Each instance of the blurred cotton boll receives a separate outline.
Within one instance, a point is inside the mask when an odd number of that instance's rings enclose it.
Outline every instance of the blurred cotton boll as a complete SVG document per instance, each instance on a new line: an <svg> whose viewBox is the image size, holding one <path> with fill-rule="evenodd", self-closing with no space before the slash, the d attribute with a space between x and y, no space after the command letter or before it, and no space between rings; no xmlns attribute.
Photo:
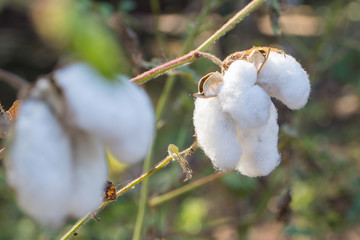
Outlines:
<svg viewBox="0 0 360 240"><path fill-rule="evenodd" d="M269 56L259 74L257 82L270 96L278 99L291 109L300 109L306 104L310 93L310 83L308 75L299 63L291 56L284 53L279 53L271 51Z"/></svg>
<svg viewBox="0 0 360 240"><path fill-rule="evenodd" d="M85 132L77 131L78 132L73 132L71 141L73 150L72 155L73 159L72 164L72 192L70 195L71 199L69 205L69 214L70 216L79 218L85 216L90 210L94 210L100 205L107 177L107 163L105 157L105 149L99 140Z"/></svg>
<svg viewBox="0 0 360 240"><path fill-rule="evenodd" d="M51 108L43 101L38 99L28 99L22 103L13 132L12 140L9 144L5 158L6 175L8 183L15 191L18 203L22 209L40 223L54 227L58 227L64 222L67 215L68 201L69 197L72 193L72 160L71 143L68 136L53 113Z"/></svg>
<svg viewBox="0 0 360 240"><path fill-rule="evenodd" d="M63 89L68 108L69 121L75 126L93 134L98 137L108 146L110 150L117 159L123 162L136 162L144 158L146 155L154 135L155 118L153 109L150 99L143 90L136 85L127 81L109 81L88 65L83 63L77 63L65 67L56 71L54 76L57 84Z"/></svg>
<svg viewBox="0 0 360 240"><path fill-rule="evenodd" d="M145 157L154 134L154 114L150 100L142 89L134 84L123 81L110 80L103 77L95 70L88 65L81 63L77 63L65 67L55 72L52 79L42 78L28 91L20 109L18 116L8 140L7 152L5 158L6 175L9 185L15 190L20 207L28 214L41 224L55 228L61 226L69 216L79 218L95 210L101 204L107 180L107 166L105 146L109 147L113 154L122 161L135 162Z"/></svg>

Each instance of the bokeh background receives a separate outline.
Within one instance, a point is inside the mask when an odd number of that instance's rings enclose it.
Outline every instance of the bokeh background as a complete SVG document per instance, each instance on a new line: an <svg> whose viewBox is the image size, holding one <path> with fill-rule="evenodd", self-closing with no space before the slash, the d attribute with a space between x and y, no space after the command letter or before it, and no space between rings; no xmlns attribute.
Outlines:
<svg viewBox="0 0 360 240"><path fill-rule="evenodd" d="M269 0L207 50L223 60L229 54L256 46L271 46L284 50L298 59L310 75L312 90L309 101L305 108L294 112L287 109L279 102L275 102L279 112L279 146L282 156L282 163L267 177L251 178L235 173L231 173L155 206L148 206L145 219L144 239L217 239L221 240L244 239L302 239L360 240L360 52L360 0L336 0L331 1L289 0ZM63 39L55 35L60 29L40 11L47 1L1 0L0 5L0 68L10 71L32 82L40 76L51 72L57 65L76 56L92 61L100 68L114 57L111 50L117 54L120 65L114 65L123 73L132 77L150 68L175 58L197 47L249 1L237 0L148 0L99 1L81 0L76 2L75 12L69 9L65 14L74 14L67 24L79 23L72 31L86 34L79 45L67 44L76 38L71 34ZM220 69L209 60L201 59L191 64L177 69L150 81L143 85L157 107L165 89L169 90L157 127L153 165L165 158L169 144L175 144L181 149L190 146L193 140L192 112L194 107L192 93L197 92L197 82L203 75ZM131 239L136 219L140 192L138 186L120 197L97 215L101 221L92 220L79 230L74 239ZM0 176L0 239L58 239L76 220L69 221L68 225L55 232L43 229L18 209L12 191L7 187L1 167ZM151 199L215 173L210 161L200 149L187 158L193 171L193 179L186 183L181 168L174 162L150 177L149 194ZM142 164L128 166L111 162L109 179L119 188L142 173ZM17 97L17 90L0 81L0 101L5 110L9 108ZM97 45L98 41L107 43L109 37L109 44ZM112 67L104 67L104 71L112 71Z"/></svg>

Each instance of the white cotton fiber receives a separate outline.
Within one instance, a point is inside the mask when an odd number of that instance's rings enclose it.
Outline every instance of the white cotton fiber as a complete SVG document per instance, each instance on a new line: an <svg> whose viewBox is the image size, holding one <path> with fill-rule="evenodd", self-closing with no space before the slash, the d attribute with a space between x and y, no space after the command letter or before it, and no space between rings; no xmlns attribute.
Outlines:
<svg viewBox="0 0 360 240"><path fill-rule="evenodd" d="M105 188L107 177L107 163L105 157L105 151L103 145L95 138L84 132L78 131L76 132L72 132L72 142L73 154L72 171L73 175L72 179L73 185L72 192L70 196L69 211L69 215L78 218L85 216L87 213L92 212L100 205Z"/></svg>
<svg viewBox="0 0 360 240"><path fill-rule="evenodd" d="M67 215L67 202L72 190L72 182L71 173L72 169L71 160L71 150L69 138L49 107L43 100L29 99L22 103L13 131L13 141L10 141L5 159L6 173L8 184L13 188L16 193L18 202L21 208L28 214L40 223L53 227L58 227L64 222Z"/></svg>
<svg viewBox="0 0 360 240"><path fill-rule="evenodd" d="M127 82L123 82L123 92L126 96L121 109L123 112L118 115L118 121L122 122L123 126L121 132L121 138L120 134L111 139L105 140L108 146L113 155L123 162L132 163L137 162L145 157L147 153L154 135L155 127L155 115L149 98L143 90L133 83ZM118 101L120 104L120 95Z"/></svg>
<svg viewBox="0 0 360 240"><path fill-rule="evenodd" d="M237 169L242 174L252 177L264 176L269 174L280 162L280 155L278 152L277 144L278 140L278 132L279 128L277 122L277 112L275 107L271 102L270 113L270 117L267 122L267 123L262 126L251 128L239 129L239 137L243 151Z"/></svg>
<svg viewBox="0 0 360 240"><path fill-rule="evenodd" d="M278 99L291 109L299 109L303 107L307 102L310 92L310 84L308 76L306 72L296 60L291 56L280 53L275 52L271 51L269 57L259 73L258 80L258 84L265 89L265 90L270 96Z"/></svg>
<svg viewBox="0 0 360 240"><path fill-rule="evenodd" d="M79 128L89 132L100 138L108 146L115 157L124 162L135 162L140 160L145 157L153 137L154 133L155 118L152 106L150 100L144 91L134 84L126 81L116 81L110 82L88 65L81 63L76 63L59 70L55 74L56 81L63 89L69 110L69 119L72 124Z"/></svg>
<svg viewBox="0 0 360 240"><path fill-rule="evenodd" d="M231 116L237 123L240 128L254 127L265 124L269 117L269 111L271 100L269 96L261 87L254 85L257 79L257 71L253 64L243 60L237 60L231 64L229 68L225 73L223 79L223 83L220 87L218 97L222 110L230 114Z"/></svg>
<svg viewBox="0 0 360 240"><path fill-rule="evenodd" d="M212 161L215 168L222 171L234 169L239 161L241 153L241 148L239 142L237 141L235 123L228 114L222 111L217 98L204 99L198 98L195 101L195 109L193 119L198 143L205 153Z"/></svg>

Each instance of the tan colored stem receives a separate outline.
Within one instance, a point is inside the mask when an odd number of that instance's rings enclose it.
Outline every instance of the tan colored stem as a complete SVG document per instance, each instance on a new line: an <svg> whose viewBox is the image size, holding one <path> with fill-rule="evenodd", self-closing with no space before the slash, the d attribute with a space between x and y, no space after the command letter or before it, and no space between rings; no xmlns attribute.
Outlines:
<svg viewBox="0 0 360 240"><path fill-rule="evenodd" d="M160 196L155 197L149 200L148 204L152 207L156 206L185 193L195 189L208 183L222 177L223 176L229 173L231 171L227 171L229 172L216 173L192 182L184 186L164 194Z"/></svg>
<svg viewBox="0 0 360 240"><path fill-rule="evenodd" d="M226 23L210 37L202 44L195 50L181 57L154 68L139 75L135 77L130 80L132 82L136 82L139 84L143 83L164 73L174 68L187 64L196 60L202 55L199 53L205 50L212 44L228 32L238 23L265 1L266 0L253 0L246 6L236 14Z"/></svg>
<svg viewBox="0 0 360 240"><path fill-rule="evenodd" d="M24 79L14 74L2 69L0 69L0 80L1 80L7 83L12 86L16 89L21 89L21 88L29 86L29 83Z"/></svg>

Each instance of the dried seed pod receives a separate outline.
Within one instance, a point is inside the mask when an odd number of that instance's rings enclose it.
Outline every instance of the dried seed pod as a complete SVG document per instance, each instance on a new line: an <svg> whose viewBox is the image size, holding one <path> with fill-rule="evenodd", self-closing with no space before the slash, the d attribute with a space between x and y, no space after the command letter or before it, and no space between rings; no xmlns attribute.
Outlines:
<svg viewBox="0 0 360 240"><path fill-rule="evenodd" d="M6 110L6 116L10 121L14 121L16 118L18 114L22 100L15 100L13 104L7 112Z"/></svg>
<svg viewBox="0 0 360 240"><path fill-rule="evenodd" d="M221 82L222 82L223 78L222 74L221 74L218 72L211 72L202 77L199 82L198 87L198 93L194 94L193 95L193 96L201 98L209 98L217 96L218 91L218 87Z"/></svg>
<svg viewBox="0 0 360 240"><path fill-rule="evenodd" d="M249 62L254 64L255 68L256 68L258 73L260 73L259 72L266 61L268 57L269 51L266 53L265 54L260 51L256 49L254 49L250 54L247 59Z"/></svg>
<svg viewBox="0 0 360 240"><path fill-rule="evenodd" d="M258 68L257 66L258 72L260 71L262 66L266 61L270 53L271 52L275 52L283 54L285 53L281 50L275 48L269 47L253 47L253 48L246 50L234 53L225 58L223 62L222 72L224 73L234 61L243 59L244 60L250 60L250 62L254 62L254 56L250 56L255 54L255 53L260 53L265 59L261 60L261 64L255 64L260 66ZM259 55L257 54L256 54L256 58L258 59L257 63L261 59Z"/></svg>

